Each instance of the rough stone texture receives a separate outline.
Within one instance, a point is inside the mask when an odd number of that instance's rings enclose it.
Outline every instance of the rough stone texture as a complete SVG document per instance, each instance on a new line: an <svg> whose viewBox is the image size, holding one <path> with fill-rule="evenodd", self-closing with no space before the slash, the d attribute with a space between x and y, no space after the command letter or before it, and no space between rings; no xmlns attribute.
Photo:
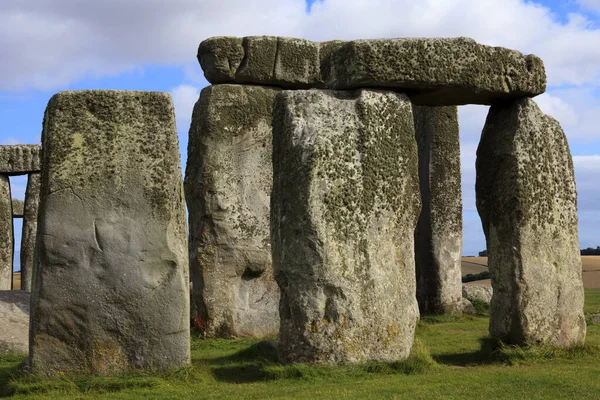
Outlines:
<svg viewBox="0 0 600 400"><path fill-rule="evenodd" d="M41 146L37 145L4 145L0 147L0 174L11 175L20 175L40 171L40 158Z"/></svg>
<svg viewBox="0 0 600 400"><path fill-rule="evenodd" d="M273 103L278 90L256 86L228 85L216 85L203 89L194 110L190 130L185 185L190 225L190 261L193 290L192 317L208 337L248 336L259 337L276 334L279 326L278 306L279 290L273 276L271 256L269 214L272 179L272 129L271 124Z"/></svg>
<svg viewBox="0 0 600 400"><path fill-rule="evenodd" d="M178 143L172 101L167 93L132 91L77 91L58 93L51 98L46 109L42 139L44 149L40 200L36 262L32 301L30 356L32 372L50 376L61 373L115 373L135 369L158 370L185 365L190 359L188 259L186 249L185 213Z"/></svg>
<svg viewBox="0 0 600 400"><path fill-rule="evenodd" d="M281 290L279 353L281 362L350 363L372 360L401 360L409 355L419 314L416 298L413 235L420 209L417 154L411 105L407 97L392 92L363 90L352 92L317 90L285 91L277 97L274 113L273 185L271 215L273 257L275 276Z"/></svg>
<svg viewBox="0 0 600 400"><path fill-rule="evenodd" d="M410 96L414 104L435 105L489 104L500 99L539 95L545 91L546 79L543 61L534 55L525 56L520 52L503 48L481 45L470 38L460 38L425 38L360 40L349 42L332 53L331 69L328 75L327 86L342 89L373 86L415 90Z"/></svg>
<svg viewBox="0 0 600 400"><path fill-rule="evenodd" d="M12 286L13 256L13 248L14 244L13 229L12 202L9 178L5 175L0 175L0 290L10 290Z"/></svg>
<svg viewBox="0 0 600 400"><path fill-rule="evenodd" d="M38 173L33 173L29 175L26 191L21 242L20 258L21 268L21 290L31 291L32 286L32 280L34 265L34 259L37 229L37 220L39 204L41 175Z"/></svg>
<svg viewBox="0 0 600 400"><path fill-rule="evenodd" d="M12 201L12 212L13 218L23 218L24 210L24 203L22 200L13 198Z"/></svg>
<svg viewBox="0 0 600 400"><path fill-rule="evenodd" d="M415 131L419 154L419 175L422 209L415 233L415 262L417 281L417 297L421 314L462 313L461 274L462 234L462 204L459 131L457 106L440 107L412 106L415 123Z"/></svg>
<svg viewBox="0 0 600 400"><path fill-rule="evenodd" d="M199 45L198 58L208 81L212 83L246 83L276 86L295 89L312 88L347 89L365 87L395 88L406 91L415 104L430 105L491 104L496 100L538 95L545 91L546 79L543 63L538 57L503 48L482 45L469 38L415 38L344 41L335 41L319 43L298 39L267 36L241 38L229 37L216 37L205 40Z"/></svg>
<svg viewBox="0 0 600 400"><path fill-rule="evenodd" d="M491 286L472 285L462 284L462 296L465 298L470 297L479 300L488 304L490 304L493 294L493 290Z"/></svg>
<svg viewBox="0 0 600 400"><path fill-rule="evenodd" d="M0 290L0 297L0 328L0 354L28 354L29 332L30 297L29 293L14 290Z"/></svg>
<svg viewBox="0 0 600 400"><path fill-rule="evenodd" d="M243 38L229 37L215 37L207 39L200 44L198 51L198 59L204 71L206 79L213 84L226 83L243 83L271 85L294 88L306 88L315 86L323 86L323 80L321 76L321 58L319 52L319 43L302 39L268 36L252 36Z"/></svg>
<svg viewBox="0 0 600 400"><path fill-rule="evenodd" d="M493 290L491 304L490 334L510 344L541 343L559 346L578 345L584 343L586 328L583 307L584 297L578 235L576 192L572 160L566 138L558 122L552 118L543 114L533 100L525 98L496 104L491 107L485 124L477 153L477 179L476 183L477 205L486 237L489 256L488 262Z"/></svg>

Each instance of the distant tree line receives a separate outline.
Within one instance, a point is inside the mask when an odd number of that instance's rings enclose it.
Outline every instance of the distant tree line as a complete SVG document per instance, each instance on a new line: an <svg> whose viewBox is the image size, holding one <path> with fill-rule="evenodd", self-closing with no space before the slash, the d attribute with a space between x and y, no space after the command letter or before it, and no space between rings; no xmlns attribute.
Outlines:
<svg viewBox="0 0 600 400"><path fill-rule="evenodd" d="M589 247L585 249L581 249L580 252L581 255L600 255L600 245L595 248ZM478 253L480 257L487 257L488 253L487 249L482 251Z"/></svg>
<svg viewBox="0 0 600 400"><path fill-rule="evenodd" d="M595 249L591 247L586 248L581 250L581 255L600 255L600 246L597 246Z"/></svg>

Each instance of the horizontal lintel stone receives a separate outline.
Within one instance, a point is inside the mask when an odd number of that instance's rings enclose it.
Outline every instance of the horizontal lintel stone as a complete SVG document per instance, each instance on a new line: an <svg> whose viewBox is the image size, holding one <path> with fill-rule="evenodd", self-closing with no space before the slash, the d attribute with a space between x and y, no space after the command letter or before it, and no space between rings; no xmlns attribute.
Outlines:
<svg viewBox="0 0 600 400"><path fill-rule="evenodd" d="M406 92L414 104L437 106L471 104L491 104L498 100L522 97L533 97L544 92L546 87L546 76L542 60L534 55L524 55L517 51L505 48L482 45L469 38L412 38L314 42L302 39L268 36L240 37L213 37L201 42L198 51L198 58L207 79L211 84L236 83L276 86L289 89L325 88L337 90L376 87L395 89Z"/></svg>

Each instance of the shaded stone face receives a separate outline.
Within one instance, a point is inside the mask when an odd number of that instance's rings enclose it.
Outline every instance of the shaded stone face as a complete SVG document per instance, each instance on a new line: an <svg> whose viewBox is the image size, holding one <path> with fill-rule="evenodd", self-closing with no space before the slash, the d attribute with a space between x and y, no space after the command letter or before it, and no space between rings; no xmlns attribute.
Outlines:
<svg viewBox="0 0 600 400"><path fill-rule="evenodd" d="M462 234L462 216L460 154L458 115L456 106L439 107L413 106L413 112L415 124L415 131L419 154L419 177L421 198L423 205L415 233L415 261L417 280L417 297L421 313L429 314L450 313L458 313L462 311L461 277Z"/></svg>
<svg viewBox="0 0 600 400"><path fill-rule="evenodd" d="M21 271L21 290L31 291L34 262L35 247L37 230L37 220L39 204L41 176L40 173L33 173L29 175L26 189L23 220L20 255Z"/></svg>
<svg viewBox="0 0 600 400"><path fill-rule="evenodd" d="M37 145L4 145L0 147L0 174L11 175L20 175L33 172L40 172L40 158L41 146Z"/></svg>
<svg viewBox="0 0 600 400"><path fill-rule="evenodd" d="M9 178L5 175L0 174L0 290L12 290L13 255L13 227L12 202Z"/></svg>
<svg viewBox="0 0 600 400"><path fill-rule="evenodd" d="M538 57L499 47L482 45L469 38L414 38L344 41L335 41L318 43L299 39L268 36L243 37L216 37L205 40L199 45L198 58L208 81L212 83L242 83L279 86L290 89L324 88L333 89L351 89L365 87L395 88L406 92L415 104L436 106L470 104L491 104L497 100L539 95L545 91L546 79L543 63Z"/></svg>
<svg viewBox="0 0 600 400"><path fill-rule="evenodd" d="M24 203L22 200L13 198L12 201L12 210L13 218L23 218L24 210Z"/></svg>
<svg viewBox="0 0 600 400"><path fill-rule="evenodd" d="M271 125L273 102L278 90L254 86L228 85L216 85L204 89L195 107L190 130L185 185L190 224L190 262L193 285L193 316L195 324L209 337L247 336L258 337L277 334L279 325L278 309L279 290L273 276L269 230L269 212L272 183L272 129Z"/></svg>
<svg viewBox="0 0 600 400"><path fill-rule="evenodd" d="M59 93L52 97L46 109L42 139L44 146L36 262L32 304L30 355L32 370L36 374L51 375L66 372L103 374L138 369L166 369L187 364L190 358L189 325L189 288L184 205L178 143L172 102L168 94L155 92L121 91L77 91Z"/></svg>
<svg viewBox="0 0 600 400"><path fill-rule="evenodd" d="M271 235L275 276L281 290L280 312L279 357L284 362L349 363L373 360L400 360L407 357L412 346L415 326L419 316L415 290L413 235L420 208L417 153L411 104L407 97L392 92L365 90L346 92L309 90L305 91L285 91L277 97L274 111L273 154L274 183L271 206Z"/></svg>
<svg viewBox="0 0 600 400"><path fill-rule="evenodd" d="M540 343L558 346L570 346L583 344L586 332L583 304L584 298L578 235L576 192L572 160L566 138L558 122L543 113L530 98L495 104L490 108L477 153L477 208L481 217L489 254L488 264L492 280L493 294L491 305L490 334L510 344L529 344Z"/></svg>

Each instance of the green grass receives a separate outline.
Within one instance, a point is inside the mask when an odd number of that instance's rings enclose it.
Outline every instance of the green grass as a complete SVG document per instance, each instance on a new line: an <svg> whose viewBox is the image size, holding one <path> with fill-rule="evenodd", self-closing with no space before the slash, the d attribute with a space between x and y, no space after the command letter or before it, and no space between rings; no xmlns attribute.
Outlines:
<svg viewBox="0 0 600 400"><path fill-rule="evenodd" d="M0 397L37 399L242 399L307 398L332 399L352 398L471 399L514 399L518 398L539 399L584 398L597 399L600 391L600 324L589 324L586 347L563 350L543 346L520 348L499 345L487 337L488 318L484 316L436 316L423 318L417 327L416 344L409 360L397 363L371 363L360 365L336 367L276 364L267 355L259 354L250 347L257 340L194 340L192 344L193 363L190 367L158 375L139 373L118 377L65 376L58 379L39 378L18 371L24 356L0 356ZM600 312L600 289L586 290L585 312L590 316Z"/></svg>

